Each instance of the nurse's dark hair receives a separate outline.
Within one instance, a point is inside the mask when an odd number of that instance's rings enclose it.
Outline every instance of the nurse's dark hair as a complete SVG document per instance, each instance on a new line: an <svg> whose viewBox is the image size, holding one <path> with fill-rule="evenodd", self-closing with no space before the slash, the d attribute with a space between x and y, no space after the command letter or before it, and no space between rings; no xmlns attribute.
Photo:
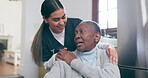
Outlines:
<svg viewBox="0 0 148 78"><path fill-rule="evenodd" d="M51 13L52 13L59 9L64 9L63 5L62 4L59 0L45 0L42 5L41 8L41 12L42 16L44 16L46 18L50 17Z"/></svg>
<svg viewBox="0 0 148 78"><path fill-rule="evenodd" d="M42 56L42 50L43 52L42 47L42 32L43 32L45 27L50 25L46 24L43 20L43 22L40 27L35 36L34 37L33 44L32 42L31 50L34 62L39 66L42 66L43 65ZM59 0L44 0L44 1L41 6L41 14L45 19L49 18L52 13L60 9L64 9L64 8L62 4Z"/></svg>

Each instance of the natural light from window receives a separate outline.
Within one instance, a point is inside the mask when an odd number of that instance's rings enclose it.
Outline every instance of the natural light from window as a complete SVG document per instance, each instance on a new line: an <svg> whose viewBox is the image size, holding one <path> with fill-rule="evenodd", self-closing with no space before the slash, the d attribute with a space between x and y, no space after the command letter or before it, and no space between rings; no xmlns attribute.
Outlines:
<svg viewBox="0 0 148 78"><path fill-rule="evenodd" d="M116 28L117 28L117 0L99 0L99 23L101 27L101 29Z"/></svg>

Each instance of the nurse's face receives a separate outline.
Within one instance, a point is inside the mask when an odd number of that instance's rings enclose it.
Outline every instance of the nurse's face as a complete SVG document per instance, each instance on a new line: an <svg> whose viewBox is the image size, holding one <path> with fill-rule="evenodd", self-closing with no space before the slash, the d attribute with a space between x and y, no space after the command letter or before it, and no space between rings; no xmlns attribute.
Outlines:
<svg viewBox="0 0 148 78"><path fill-rule="evenodd" d="M55 33L57 33L57 34L62 32L65 27L67 20L67 19L64 9L60 9L56 11L51 14L49 18L45 19L47 18L44 18L44 21L49 24L49 28Z"/></svg>

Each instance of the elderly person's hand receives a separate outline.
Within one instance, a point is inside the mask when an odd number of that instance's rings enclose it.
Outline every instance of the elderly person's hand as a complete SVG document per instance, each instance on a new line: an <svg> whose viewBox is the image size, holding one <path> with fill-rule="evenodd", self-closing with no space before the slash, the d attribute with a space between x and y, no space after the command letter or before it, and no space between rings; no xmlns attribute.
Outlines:
<svg viewBox="0 0 148 78"><path fill-rule="evenodd" d="M60 52L57 53L56 58L57 59L63 60L64 61L68 64L70 65L71 61L77 57L72 53L73 52L68 51L65 49L60 49Z"/></svg>
<svg viewBox="0 0 148 78"><path fill-rule="evenodd" d="M116 50L112 45L108 45L107 50L107 55L109 56L110 62L112 62L114 64L118 64L118 54Z"/></svg>

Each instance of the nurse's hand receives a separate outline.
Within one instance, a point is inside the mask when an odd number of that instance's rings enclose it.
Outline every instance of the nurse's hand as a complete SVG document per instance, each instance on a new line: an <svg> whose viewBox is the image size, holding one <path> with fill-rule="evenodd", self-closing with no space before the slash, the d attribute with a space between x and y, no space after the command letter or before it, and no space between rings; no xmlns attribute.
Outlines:
<svg viewBox="0 0 148 78"><path fill-rule="evenodd" d="M118 54L116 49L110 45L107 47L107 54L109 57L110 62L114 64L118 64Z"/></svg>

